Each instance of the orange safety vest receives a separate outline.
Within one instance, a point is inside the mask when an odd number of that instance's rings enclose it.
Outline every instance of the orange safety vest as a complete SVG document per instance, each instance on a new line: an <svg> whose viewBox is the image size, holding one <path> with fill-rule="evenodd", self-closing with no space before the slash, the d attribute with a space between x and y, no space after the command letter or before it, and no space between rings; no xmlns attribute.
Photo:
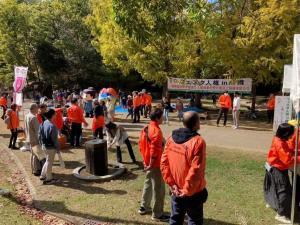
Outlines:
<svg viewBox="0 0 300 225"><path fill-rule="evenodd" d="M85 122L85 120L83 115L84 113L82 109L77 105L72 105L67 111L68 119L70 123L80 123L80 124Z"/></svg>
<svg viewBox="0 0 300 225"><path fill-rule="evenodd" d="M270 165L280 170L286 170L290 168L293 165L294 161L294 151L289 144L289 141L284 141L277 137L273 137L272 144L268 154L267 160ZM300 162L300 155L298 158L298 162Z"/></svg>
<svg viewBox="0 0 300 225"><path fill-rule="evenodd" d="M56 115L54 120L54 124L60 131L63 127L63 122L64 124L63 119L63 115L62 110L61 108L57 108L55 109Z"/></svg>
<svg viewBox="0 0 300 225"><path fill-rule="evenodd" d="M5 97L1 97L0 100L0 106L8 107L7 106L7 99Z"/></svg>
<svg viewBox="0 0 300 225"><path fill-rule="evenodd" d="M225 108L230 109L232 106L232 101L230 96L229 95L225 96L227 95L221 95L219 99L219 103L221 107L221 108Z"/></svg>
<svg viewBox="0 0 300 225"><path fill-rule="evenodd" d="M206 144L199 134L186 142L182 144L175 143L172 137L168 139L162 156L161 163L161 169L162 175L166 183L170 186L177 185L180 190L187 196L191 196L202 191L206 186L205 174L206 162Z"/></svg>
<svg viewBox="0 0 300 225"><path fill-rule="evenodd" d="M104 127L105 122L104 117L105 116L98 116L97 118L94 116L92 124L92 128L93 132L97 131L95 130L101 127Z"/></svg>
<svg viewBox="0 0 300 225"><path fill-rule="evenodd" d="M153 168L159 168L160 166L161 157L163 149L163 135L161 130L159 126L156 121L151 121L149 125L142 129L139 140L139 149L142 155L144 163L145 166L149 166L151 159L151 157L154 162L153 165Z"/></svg>
<svg viewBox="0 0 300 225"><path fill-rule="evenodd" d="M141 100L139 96L135 96L133 99L133 107L135 108L140 106L141 104Z"/></svg>
<svg viewBox="0 0 300 225"><path fill-rule="evenodd" d="M274 110L275 108L275 96L270 98L269 99L267 103L267 109L270 110Z"/></svg>
<svg viewBox="0 0 300 225"><path fill-rule="evenodd" d="M7 114L10 118L10 123L7 125L7 129L17 129L19 126L19 119L16 112L14 111L12 111Z"/></svg>
<svg viewBox="0 0 300 225"><path fill-rule="evenodd" d="M146 95L146 99L145 104L149 106L153 105L152 104L152 96L148 94L144 94Z"/></svg>

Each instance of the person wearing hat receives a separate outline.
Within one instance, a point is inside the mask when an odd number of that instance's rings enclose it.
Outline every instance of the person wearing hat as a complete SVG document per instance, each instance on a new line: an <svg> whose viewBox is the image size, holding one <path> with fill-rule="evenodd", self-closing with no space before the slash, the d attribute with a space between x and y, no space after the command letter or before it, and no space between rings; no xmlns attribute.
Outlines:
<svg viewBox="0 0 300 225"><path fill-rule="evenodd" d="M127 103L126 103L128 111L128 116L127 114L126 119L130 116L133 121L133 109L134 111L133 107L133 103L132 96L130 95L128 95L127 99Z"/></svg>
<svg viewBox="0 0 300 225"><path fill-rule="evenodd" d="M126 144L129 153L132 161L134 163L136 163L136 159L133 151L132 146L127 133L125 129L123 127L111 122L110 122L105 125L106 129L107 141L107 143L108 148L111 148L114 144L116 147L117 152L116 150L117 162L119 163L123 163L122 158L121 145Z"/></svg>

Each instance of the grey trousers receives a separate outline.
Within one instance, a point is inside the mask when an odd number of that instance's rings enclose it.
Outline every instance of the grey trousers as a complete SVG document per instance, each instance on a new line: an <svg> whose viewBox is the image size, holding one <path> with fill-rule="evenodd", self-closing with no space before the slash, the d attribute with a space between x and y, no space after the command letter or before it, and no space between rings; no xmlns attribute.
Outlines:
<svg viewBox="0 0 300 225"><path fill-rule="evenodd" d="M164 202L165 192L165 185L159 168L155 168L148 171L146 172L146 176L145 178L143 191L141 203L141 207L143 207L147 210L151 209L151 201L153 198L153 205L152 216L156 218L157 218L163 215Z"/></svg>

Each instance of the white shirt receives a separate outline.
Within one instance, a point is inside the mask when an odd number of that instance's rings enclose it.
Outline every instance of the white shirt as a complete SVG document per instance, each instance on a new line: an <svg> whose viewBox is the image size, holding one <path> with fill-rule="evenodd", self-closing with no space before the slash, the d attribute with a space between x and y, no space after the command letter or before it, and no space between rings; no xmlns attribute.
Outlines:
<svg viewBox="0 0 300 225"><path fill-rule="evenodd" d="M240 110L240 97L234 97L233 104L233 110Z"/></svg>

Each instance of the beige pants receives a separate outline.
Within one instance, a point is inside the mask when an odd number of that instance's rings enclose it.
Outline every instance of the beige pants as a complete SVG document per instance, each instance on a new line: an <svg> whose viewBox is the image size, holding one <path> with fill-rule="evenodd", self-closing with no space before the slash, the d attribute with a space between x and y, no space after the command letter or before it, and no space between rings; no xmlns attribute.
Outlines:
<svg viewBox="0 0 300 225"><path fill-rule="evenodd" d="M42 169L41 176L41 177L46 178L46 181L48 181L52 180L52 168L56 152L56 149L46 149L48 150L44 150L46 155L46 161Z"/></svg>
<svg viewBox="0 0 300 225"><path fill-rule="evenodd" d="M40 145L35 145L37 146L32 146L32 151L37 157L40 161L46 158L45 152L43 151Z"/></svg>
<svg viewBox="0 0 300 225"><path fill-rule="evenodd" d="M239 126L239 117L240 111L238 110L235 111L235 110L232 111L233 117L233 125L237 127Z"/></svg>

